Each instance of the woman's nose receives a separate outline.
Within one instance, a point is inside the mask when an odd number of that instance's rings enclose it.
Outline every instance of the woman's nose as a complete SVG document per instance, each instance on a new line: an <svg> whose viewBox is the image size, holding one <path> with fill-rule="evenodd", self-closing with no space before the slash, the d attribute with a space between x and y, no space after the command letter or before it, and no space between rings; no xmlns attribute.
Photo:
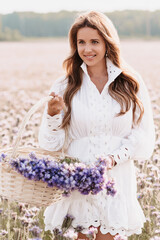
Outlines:
<svg viewBox="0 0 160 240"><path fill-rule="evenodd" d="M91 44L86 44L85 47L85 52L91 52L92 50L91 46L89 45Z"/></svg>

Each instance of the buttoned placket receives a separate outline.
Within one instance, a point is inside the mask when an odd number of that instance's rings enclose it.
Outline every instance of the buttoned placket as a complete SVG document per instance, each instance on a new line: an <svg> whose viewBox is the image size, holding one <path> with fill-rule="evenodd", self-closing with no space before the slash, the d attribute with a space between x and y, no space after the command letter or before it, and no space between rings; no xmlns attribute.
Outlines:
<svg viewBox="0 0 160 240"><path fill-rule="evenodd" d="M108 105L107 94L107 90L101 94L98 91L98 90L94 84L93 84L90 79L89 86L89 100L92 107L92 114L93 118L91 118L89 135L89 139L90 147L89 152L91 156L94 155L94 152L102 152L103 146L100 142L101 140L101 135L103 135L106 130L107 123L107 121L104 129L103 124L104 119L107 119L107 109ZM98 123L96 128L95 123ZM97 144L97 140L99 141ZM96 136L96 138L93 137Z"/></svg>
<svg viewBox="0 0 160 240"><path fill-rule="evenodd" d="M108 77L108 81L100 94L96 86L95 85L91 80L88 74L86 65L83 62L82 66L81 66L84 72L84 79L87 83L89 91L89 100L91 108L91 114L93 117L90 122L89 139L89 147L90 145L89 154L90 162L93 154L94 156L94 152L100 152L103 148L103 144L102 146L100 142L101 136L101 132L103 135L106 131L107 135L111 135L111 124L110 122L111 116L108 115L111 114L111 102L108 100L111 98L108 94L108 88L109 86L114 80L122 71L121 69L117 67L112 63L110 59L107 58L106 62L107 64ZM97 124L97 126L99 129L95 129L95 122L97 123L98 121L102 124ZM99 138L99 144L97 144L97 135ZM106 122L105 125L104 123L104 127L100 127L103 126L103 125L104 118ZM107 145L107 138L104 144ZM96 140L92 137L96 135Z"/></svg>
<svg viewBox="0 0 160 240"><path fill-rule="evenodd" d="M90 158L92 158L93 152L93 146L95 149L96 145L94 141L93 142L94 130L95 130L94 127L94 117L96 113L95 110L95 99L93 86L90 83L89 86L89 99L91 107L91 116L94 116L92 117L91 117L90 126L89 137L89 141L90 145L89 143L90 149L89 148ZM89 79L89 76L88 77Z"/></svg>

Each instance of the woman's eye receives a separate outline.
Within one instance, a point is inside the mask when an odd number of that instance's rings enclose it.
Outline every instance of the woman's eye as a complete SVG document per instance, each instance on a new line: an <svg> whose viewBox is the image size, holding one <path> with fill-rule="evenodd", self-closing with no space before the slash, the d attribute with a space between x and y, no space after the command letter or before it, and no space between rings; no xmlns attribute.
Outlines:
<svg viewBox="0 0 160 240"><path fill-rule="evenodd" d="M99 42L95 40L92 41L93 44L97 44Z"/></svg>
<svg viewBox="0 0 160 240"><path fill-rule="evenodd" d="M80 44L83 44L85 42L81 40L82 41L77 42Z"/></svg>

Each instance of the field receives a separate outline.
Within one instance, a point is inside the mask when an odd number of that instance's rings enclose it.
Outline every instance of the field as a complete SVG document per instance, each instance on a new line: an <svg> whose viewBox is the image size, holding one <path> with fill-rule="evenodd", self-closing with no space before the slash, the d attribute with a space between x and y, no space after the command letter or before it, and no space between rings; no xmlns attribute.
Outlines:
<svg viewBox="0 0 160 240"><path fill-rule="evenodd" d="M62 67L62 63L64 59L68 54L69 48L67 40L56 40L44 41L22 42L0 43L0 122L0 144L1 148L11 147L15 140L18 129L25 114L40 98L47 95L50 88L56 78L64 74ZM123 40L121 43L122 49L122 54L126 61L141 74L148 88L152 103L156 132L156 144L154 153L151 159L141 162L135 162L137 169L138 198L148 220L144 227L142 235L135 235L129 238L131 240L156 240L160 239L160 146L160 80L160 41ZM0 239L13 239L17 240L30 239L52 239L49 233L44 233L43 213L43 209L33 208L27 205L14 203L8 204L7 200L0 200ZM31 146L38 146L37 141L38 125L39 127L42 112L42 108L31 119L23 135L21 145Z"/></svg>

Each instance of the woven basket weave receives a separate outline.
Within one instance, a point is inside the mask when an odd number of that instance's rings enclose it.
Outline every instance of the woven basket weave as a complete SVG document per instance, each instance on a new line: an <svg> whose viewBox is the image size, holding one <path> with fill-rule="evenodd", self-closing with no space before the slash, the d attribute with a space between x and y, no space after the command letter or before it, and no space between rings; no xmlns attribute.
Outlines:
<svg viewBox="0 0 160 240"><path fill-rule="evenodd" d="M49 96L40 100L37 104L32 107L25 117L19 130L15 144L13 148L6 149L0 150L0 153L4 153L7 154L7 158L5 162L2 161L0 164L0 195L4 198L12 201L16 201L25 203L40 207L43 206L47 206L62 199L62 191L55 187L48 187L47 184L42 181L36 181L30 180L26 178L12 168L8 162L10 158L25 157L31 152L35 152L37 157L42 157L47 156L48 159L55 161L60 157L65 156L63 150L60 152L51 152L41 149L22 147L20 148L19 146L22 135L26 125L32 114L38 109L45 103L49 101L53 97Z"/></svg>

